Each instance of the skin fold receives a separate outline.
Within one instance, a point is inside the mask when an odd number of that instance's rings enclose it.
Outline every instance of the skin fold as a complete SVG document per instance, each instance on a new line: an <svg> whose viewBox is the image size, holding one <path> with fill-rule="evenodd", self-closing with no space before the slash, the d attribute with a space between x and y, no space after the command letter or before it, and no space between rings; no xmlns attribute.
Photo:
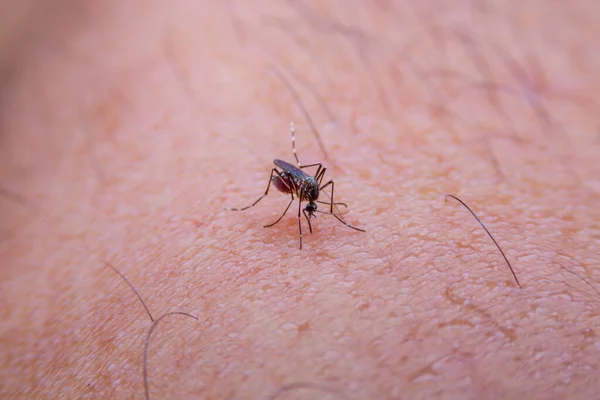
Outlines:
<svg viewBox="0 0 600 400"><path fill-rule="evenodd" d="M40 2L5 15L1 56L0 163L0 398L144 398L143 353L147 339L147 381L150 398L283 399L591 399L600 396L597 374L600 357L600 162L600 55L591 50L599 33L597 4L589 1L553 2L458 1L454 2L143 1ZM265 191L274 158L293 162L289 122L295 122L297 152L302 164L323 163L335 185L335 200L347 203L343 219L367 233L351 230L331 216L317 214L311 235L304 220L303 250L298 249L297 202L276 226L262 228L280 217L290 197L273 189L257 206L239 213L224 208L249 206ZM519 289L498 249L469 212L447 194L455 195L471 207L502 247L522 285ZM154 320L169 312L190 313L169 315L154 326L136 295L106 263L112 265L135 286Z"/></svg>

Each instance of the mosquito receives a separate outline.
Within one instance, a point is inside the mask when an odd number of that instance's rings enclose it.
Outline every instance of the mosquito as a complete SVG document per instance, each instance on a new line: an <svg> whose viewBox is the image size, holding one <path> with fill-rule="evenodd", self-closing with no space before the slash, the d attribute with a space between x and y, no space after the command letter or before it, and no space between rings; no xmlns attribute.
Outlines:
<svg viewBox="0 0 600 400"><path fill-rule="evenodd" d="M290 126L293 154L297 163L297 167L287 162L277 159L272 162L276 166L272 168L268 184L265 193L250 205L242 208L229 208L233 211L243 211L253 207L268 195L271 184L282 193L290 194L291 199L282 215L274 222L264 226L265 228L274 226L283 218L296 198L298 199L298 221L300 248L302 250L302 232L301 215L303 214L307 221L310 233L312 232L311 218L316 218L316 213L331 215L347 227L362 232L366 230L355 227L345 222L338 213L334 213L334 207L341 206L347 207L346 203L334 202L334 181L330 179L327 183L322 184L327 168L320 163L305 165L301 164L297 155L295 143L295 131L293 121ZM321 191L330 186L331 188L330 202L318 200ZM317 203L328 205L329 212L317 210ZM318 167L313 177L303 170L312 167ZM308 202L303 210L302 202Z"/></svg>

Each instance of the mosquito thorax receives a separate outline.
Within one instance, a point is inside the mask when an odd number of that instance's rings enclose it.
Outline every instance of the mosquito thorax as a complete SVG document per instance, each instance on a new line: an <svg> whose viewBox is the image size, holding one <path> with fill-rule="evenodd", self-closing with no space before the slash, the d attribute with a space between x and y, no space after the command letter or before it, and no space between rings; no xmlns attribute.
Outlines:
<svg viewBox="0 0 600 400"><path fill-rule="evenodd" d="M306 179L306 180L304 188L304 196L309 202L313 202L319 198L319 184L314 177L310 177ZM315 210L316 208L316 203L315 205Z"/></svg>

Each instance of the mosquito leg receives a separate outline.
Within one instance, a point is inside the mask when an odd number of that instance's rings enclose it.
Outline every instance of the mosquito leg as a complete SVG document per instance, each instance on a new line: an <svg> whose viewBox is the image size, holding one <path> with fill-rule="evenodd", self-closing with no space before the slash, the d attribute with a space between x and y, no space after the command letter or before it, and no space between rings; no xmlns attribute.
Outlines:
<svg viewBox="0 0 600 400"><path fill-rule="evenodd" d="M299 167L301 167L301 164L297 155L295 144L295 132L294 123L292 122L290 122L290 130L292 143L293 153Z"/></svg>
<svg viewBox="0 0 600 400"><path fill-rule="evenodd" d="M298 168L305 169L303 168L308 168L316 166L319 166L320 168L318 170L324 167L322 165L321 163L314 163L316 164L302 165Z"/></svg>
<svg viewBox="0 0 600 400"><path fill-rule="evenodd" d="M347 204L339 202L335 202L333 199L334 193L334 183L332 180L327 183L326 184L321 186L319 190L321 191L331 184L332 187L330 201L329 203L324 202L324 204L329 204L330 206L330 214L334 214L333 210L334 206L338 216L342 214L341 213L337 207L338 204L343 206L347 208ZM324 175L324 170L323 173L320 177L321 181ZM320 185L320 180L319 183Z"/></svg>
<svg viewBox="0 0 600 400"><path fill-rule="evenodd" d="M274 172L281 176L278 170L274 168L273 168L271 172L267 187L265 193L250 205L242 208L227 208L227 210L234 211L243 211L248 209L256 205L263 198L268 195L268 194L270 187L271 182L273 178L273 174Z"/></svg>
<svg viewBox="0 0 600 400"><path fill-rule="evenodd" d="M345 207L348 207L346 203L340 202L333 202L333 204L334 206L341 205ZM330 202L320 201L321 200L316 200L317 203L330 205Z"/></svg>
<svg viewBox="0 0 600 400"><path fill-rule="evenodd" d="M309 216L307 214L306 210L303 210L303 213L308 223L310 233L312 234L312 228Z"/></svg>
<svg viewBox="0 0 600 400"><path fill-rule="evenodd" d="M348 227L358 231L365 232L365 230L358 228L355 227L347 223L337 215L338 214L333 213L333 205L335 204L333 200L334 198L334 182L335 181L331 180L322 186L321 186L319 190L324 190L327 186L331 185L332 189L331 188L330 207L330 212L324 214L330 214L332 215L342 223Z"/></svg>
<svg viewBox="0 0 600 400"><path fill-rule="evenodd" d="M331 215L332 215L342 223L348 227L361 232L366 232L365 230L355 227L351 225L350 225L340 218L335 214L331 213Z"/></svg>
<svg viewBox="0 0 600 400"><path fill-rule="evenodd" d="M324 177L325 173L327 169L326 167L322 167L324 168L319 168L319 169L315 175L315 178L320 186Z"/></svg>
<svg viewBox="0 0 600 400"><path fill-rule="evenodd" d="M346 226L352 229L362 232L366 232L365 230L355 227L347 223L334 213L323 212L321 211L316 210L315 212L322 213L320 214L332 215L342 223Z"/></svg>
<svg viewBox="0 0 600 400"><path fill-rule="evenodd" d="M331 185L330 209L330 213L333 214L333 208L334 200L333 202L334 196L334 182L335 181L331 180L325 184L322 186L321 186L319 190L323 190L324 189L328 186Z"/></svg>
<svg viewBox="0 0 600 400"><path fill-rule="evenodd" d="M274 222L268 225L265 225L264 228L271 227L278 223L288 211L294 199L293 193L291 193L291 199L282 215Z"/></svg>
<svg viewBox="0 0 600 400"><path fill-rule="evenodd" d="M301 211L302 201L301 199L303 198L304 192L302 189L299 194L299 199L298 197L299 202L298 211L298 224L299 228L300 244L300 251L302 248L302 240L303 234L302 236L301 219Z"/></svg>
<svg viewBox="0 0 600 400"><path fill-rule="evenodd" d="M319 179L318 177L322 175L325 169L321 163L314 163L316 164L303 165L298 167L301 169L309 168L317 166L318 167L316 171L315 172L314 176L317 181L319 181ZM320 181L319 184L320 186Z"/></svg>

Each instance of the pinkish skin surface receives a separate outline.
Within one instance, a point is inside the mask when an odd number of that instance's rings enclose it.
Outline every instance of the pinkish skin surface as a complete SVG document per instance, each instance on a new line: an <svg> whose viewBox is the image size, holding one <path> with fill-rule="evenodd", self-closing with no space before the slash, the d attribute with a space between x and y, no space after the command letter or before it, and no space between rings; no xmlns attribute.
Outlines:
<svg viewBox="0 0 600 400"><path fill-rule="evenodd" d="M265 399L281 387L293 390L277 398L345 398L323 392L325 386L355 399L600 399L597 375L600 357L600 224L599 53L590 50L599 36L597 1L459 2L171 2L135 1L71 2L6 2L2 14L2 106L0 110L0 398L143 398L142 351L151 321L131 289L102 262L107 259L135 285L155 318L175 310L199 317L168 316L153 330L148 353L148 390L152 398ZM353 232L331 217L319 215L299 252L296 216L288 215L272 229L261 228L278 217L290 196L275 191L244 214L222 210L247 205L263 193L273 158L292 160L288 126L295 121L298 154L303 163L323 162L335 183L336 200L349 203L345 219L368 232ZM520 290L491 240L462 205L443 198L450 192L471 206L505 250L523 286ZM273 68L285 74L304 102L330 158L325 157L304 116Z"/></svg>

